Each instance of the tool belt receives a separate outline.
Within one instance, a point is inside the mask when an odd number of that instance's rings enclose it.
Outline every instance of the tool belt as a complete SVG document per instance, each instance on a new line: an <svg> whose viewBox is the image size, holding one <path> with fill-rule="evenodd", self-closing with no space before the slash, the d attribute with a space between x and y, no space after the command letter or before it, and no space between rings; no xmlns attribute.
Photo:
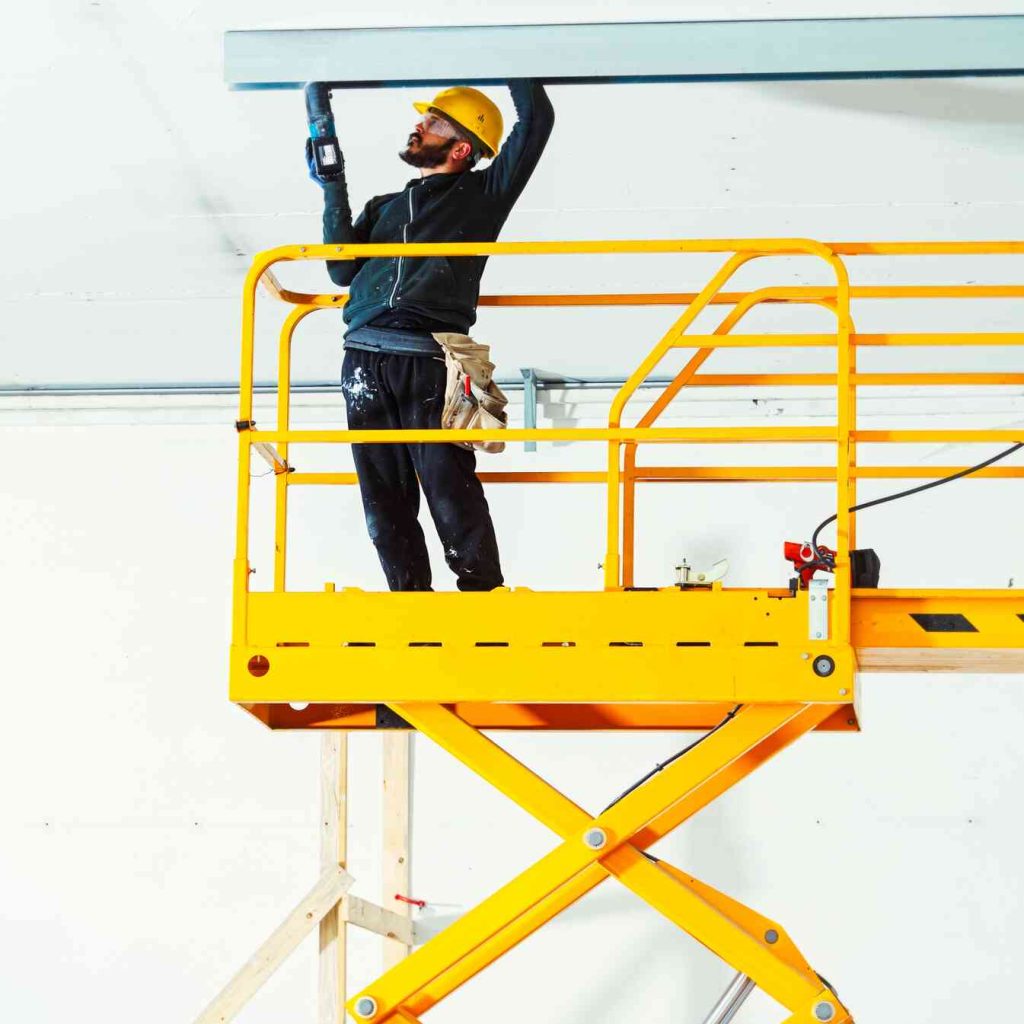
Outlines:
<svg viewBox="0 0 1024 1024"><path fill-rule="evenodd" d="M455 333L436 333L432 335L444 350L447 373L446 391L441 423L442 429L501 429L507 426L506 397L493 380L494 365L489 359L489 346L476 343L469 336ZM479 442L451 442L467 449L477 449L490 453L503 452L505 445L504 441L483 441Z"/></svg>

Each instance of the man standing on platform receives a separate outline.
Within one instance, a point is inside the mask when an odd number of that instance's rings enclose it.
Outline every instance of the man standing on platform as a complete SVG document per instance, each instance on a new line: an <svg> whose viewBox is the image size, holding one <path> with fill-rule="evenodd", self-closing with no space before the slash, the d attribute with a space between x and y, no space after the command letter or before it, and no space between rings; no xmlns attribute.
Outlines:
<svg viewBox="0 0 1024 1024"><path fill-rule="evenodd" d="M414 104L421 116L399 156L420 172L402 191L373 197L353 221L340 151L332 175L318 175L310 143L306 149L311 175L324 189L323 239L325 243L493 242L534 170L550 135L555 114L542 84L531 80L514 80L508 83L518 120L499 152L503 128L500 110L484 93L469 87L446 88L430 102ZM350 429L439 429L448 375L437 333L465 334L474 322L486 257L375 258L327 262L333 283L349 287L342 381ZM391 590L431 590L431 571L424 536L417 519L421 486L450 567L461 591L490 590L503 584L495 532L471 450L451 443L427 444L356 444L353 449L367 526ZM485 169L474 168L484 158L494 160Z"/></svg>

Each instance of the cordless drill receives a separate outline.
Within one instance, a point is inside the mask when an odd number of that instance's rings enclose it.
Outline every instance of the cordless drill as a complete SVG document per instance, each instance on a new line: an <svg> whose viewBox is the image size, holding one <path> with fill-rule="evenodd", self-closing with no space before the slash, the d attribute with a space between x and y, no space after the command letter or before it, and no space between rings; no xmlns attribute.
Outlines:
<svg viewBox="0 0 1024 1024"><path fill-rule="evenodd" d="M331 96L327 83L311 82L304 87L306 110L310 136L309 145L311 149L315 172L318 177L326 181L336 180L343 176L344 167L331 106Z"/></svg>

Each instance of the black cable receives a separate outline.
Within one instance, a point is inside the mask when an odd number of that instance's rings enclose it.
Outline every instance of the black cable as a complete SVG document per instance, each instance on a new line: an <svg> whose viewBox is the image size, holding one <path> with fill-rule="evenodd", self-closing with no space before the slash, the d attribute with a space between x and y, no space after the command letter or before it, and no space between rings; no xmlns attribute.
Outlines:
<svg viewBox="0 0 1024 1024"><path fill-rule="evenodd" d="M920 485L910 489L853 506L848 511L852 513L922 492L973 474L995 463L1024 448L1024 442L1020 442L978 464L959 471L949 476ZM838 514L833 514L816 527L811 539L810 545L817 564L824 568L834 568L834 562L820 552L817 546L817 539L821 531L838 518Z"/></svg>
<svg viewBox="0 0 1024 1024"><path fill-rule="evenodd" d="M741 709L742 705L737 705L724 719L713 728L693 742L664 761L658 764L649 772L624 791L603 809L601 813L603 814L666 767L696 747L725 726Z"/></svg>

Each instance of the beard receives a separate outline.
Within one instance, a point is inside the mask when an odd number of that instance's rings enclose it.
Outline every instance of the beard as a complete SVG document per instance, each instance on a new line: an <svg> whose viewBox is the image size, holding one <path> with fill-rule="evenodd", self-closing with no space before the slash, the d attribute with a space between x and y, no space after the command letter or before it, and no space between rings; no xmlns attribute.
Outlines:
<svg viewBox="0 0 1024 1024"><path fill-rule="evenodd" d="M454 138L448 139L439 144L431 144L420 141L419 136L414 133L409 138L406 148L399 153L400 158L409 165L419 168L433 168L444 164L450 151L458 140Z"/></svg>

